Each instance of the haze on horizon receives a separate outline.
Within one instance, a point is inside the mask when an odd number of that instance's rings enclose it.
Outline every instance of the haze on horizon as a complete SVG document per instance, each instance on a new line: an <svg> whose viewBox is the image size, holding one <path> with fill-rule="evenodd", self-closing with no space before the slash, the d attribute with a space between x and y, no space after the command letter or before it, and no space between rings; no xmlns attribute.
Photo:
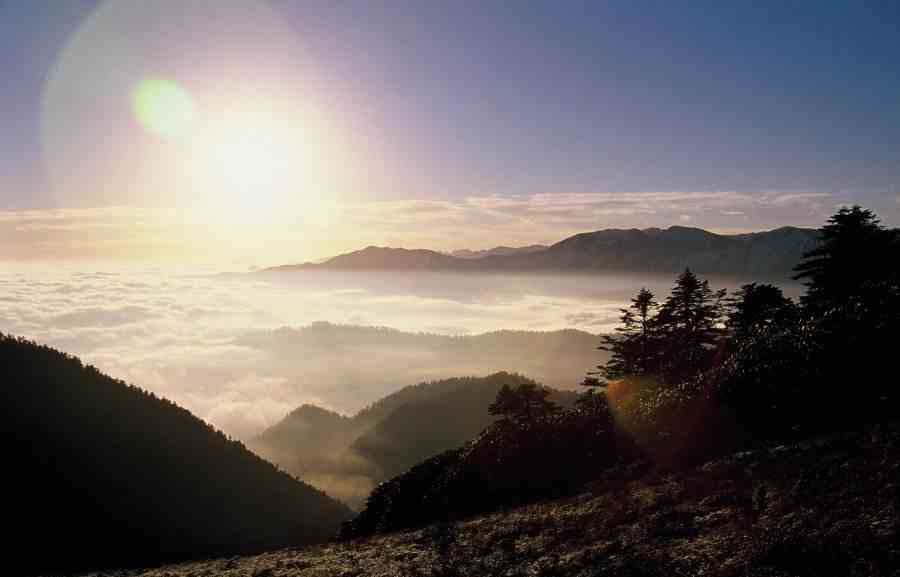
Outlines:
<svg viewBox="0 0 900 577"><path fill-rule="evenodd" d="M788 226L818 226L839 205L857 203L873 208L888 225L900 224L900 90L896 3L754 3L737 7L709 1L682 6L633 2L506 5L502 3L290 2L278 0L98 1L75 2L5 2L0 37L7 94L0 112L0 261L88 260L217 263L261 266L321 258L373 244L451 250L548 243L588 230L686 224L724 233Z"/></svg>

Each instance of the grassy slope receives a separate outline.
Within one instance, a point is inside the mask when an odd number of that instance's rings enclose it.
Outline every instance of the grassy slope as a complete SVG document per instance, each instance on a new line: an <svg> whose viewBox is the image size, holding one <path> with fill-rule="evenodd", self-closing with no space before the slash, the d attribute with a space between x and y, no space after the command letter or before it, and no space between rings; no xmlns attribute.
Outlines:
<svg viewBox="0 0 900 577"><path fill-rule="evenodd" d="M422 575L548 575L635 575L786 576L855 575L876 576L900 574L897 497L900 474L900 425L894 424L761 451L738 454L677 475L649 477L638 481L597 483L579 497L539 504L470 520L454 526L439 526L348 543L272 552L258 556L185 564L132 574L144 577Z"/></svg>

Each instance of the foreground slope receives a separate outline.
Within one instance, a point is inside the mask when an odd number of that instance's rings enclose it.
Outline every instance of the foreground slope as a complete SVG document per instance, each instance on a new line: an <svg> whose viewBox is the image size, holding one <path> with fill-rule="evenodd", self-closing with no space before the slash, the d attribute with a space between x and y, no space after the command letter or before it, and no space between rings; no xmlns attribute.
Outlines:
<svg viewBox="0 0 900 577"><path fill-rule="evenodd" d="M40 345L0 335L0 363L3 367L3 409L4 467L9 481L4 519L14 530L7 542L7 563L21 567L22 572L54 571L156 563L168 560L257 551L276 547L322 541L333 535L349 512L344 506L277 469L173 403L106 376L74 358ZM24 552L36 546L46 547L49 555L27 556Z"/></svg>
<svg viewBox="0 0 900 577"><path fill-rule="evenodd" d="M359 576L417 575L424 576L636 576L705 575L715 577L815 577L831 575L877 577L897 575L900 563L896 499L900 459L900 427L896 423L726 457L678 474L594 483L587 492L572 498L547 502L477 518L453 525L447 524L340 544L274 552L257 556L178 565L129 574L142 577Z"/></svg>

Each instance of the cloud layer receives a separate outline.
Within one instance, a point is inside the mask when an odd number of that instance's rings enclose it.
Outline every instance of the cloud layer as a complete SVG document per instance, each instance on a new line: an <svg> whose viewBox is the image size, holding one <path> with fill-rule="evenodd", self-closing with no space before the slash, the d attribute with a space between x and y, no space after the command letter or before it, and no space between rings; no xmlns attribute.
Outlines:
<svg viewBox="0 0 900 577"><path fill-rule="evenodd" d="M31 338L76 355L113 376L171 398L232 435L247 439L303 403L313 403L350 413L394 390L423 380L518 369L560 385L575 385L583 372L596 363L593 339L575 358L557 354L560 367L536 353L542 346L519 347L497 344L496 354L465 355L457 344L401 333L354 330L330 332L284 329L322 321L358 325L392 326L407 331L462 335L505 329L536 331L576 328L599 334L615 325L620 307L641 280L613 279L494 277L423 275L414 278L375 274L364 277L338 273L314 273L271 282L248 276L233 278L156 269L93 272L23 265L6 267L0 276L0 331Z"/></svg>

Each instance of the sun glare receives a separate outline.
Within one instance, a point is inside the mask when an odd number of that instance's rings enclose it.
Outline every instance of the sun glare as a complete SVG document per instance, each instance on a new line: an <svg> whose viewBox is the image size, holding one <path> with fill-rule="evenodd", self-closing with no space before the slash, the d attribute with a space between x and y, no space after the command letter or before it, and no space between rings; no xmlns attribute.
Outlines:
<svg viewBox="0 0 900 577"><path fill-rule="evenodd" d="M155 78L147 78L139 82L134 88L132 94L132 107L137 120L145 129L158 136L165 138L173 138L184 135L189 129L194 111L194 104L190 95L177 83L170 80Z"/></svg>
<svg viewBox="0 0 900 577"><path fill-rule="evenodd" d="M276 142L273 134L263 128L248 127L222 131L209 145L211 169L224 179L226 188L245 193L269 189L276 184L283 171L284 144Z"/></svg>

